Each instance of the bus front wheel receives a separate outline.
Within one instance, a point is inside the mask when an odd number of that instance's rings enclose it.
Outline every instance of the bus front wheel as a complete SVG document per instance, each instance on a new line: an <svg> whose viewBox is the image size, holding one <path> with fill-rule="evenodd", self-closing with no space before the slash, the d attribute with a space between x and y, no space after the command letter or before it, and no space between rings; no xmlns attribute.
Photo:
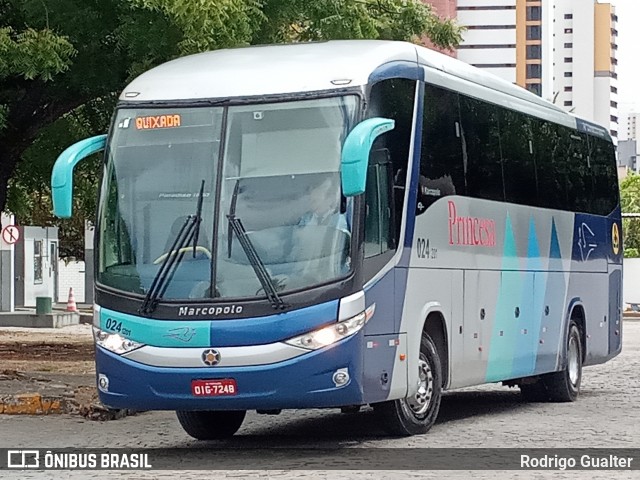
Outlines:
<svg viewBox="0 0 640 480"><path fill-rule="evenodd" d="M381 403L373 405L375 411L387 431L393 435L406 436L426 433L435 422L440 407L442 387L442 369L440 359L436 348L432 340L427 333L423 331L418 366L418 389L415 395L405 398Z"/></svg>
<svg viewBox="0 0 640 480"><path fill-rule="evenodd" d="M182 427L188 435L199 440L212 440L229 438L235 434L239 429L246 415L246 411L176 411L177 417Z"/></svg>

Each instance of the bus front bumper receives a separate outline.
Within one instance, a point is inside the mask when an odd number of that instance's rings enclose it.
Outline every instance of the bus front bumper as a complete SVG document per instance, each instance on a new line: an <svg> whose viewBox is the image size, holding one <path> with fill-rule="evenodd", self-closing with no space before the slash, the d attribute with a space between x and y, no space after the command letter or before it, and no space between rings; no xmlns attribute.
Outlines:
<svg viewBox="0 0 640 480"><path fill-rule="evenodd" d="M215 367L191 368L173 368L151 366L136 362L96 346L96 370L100 400L108 407L141 410L240 410L336 407L363 404L362 370L363 364L363 331L332 345L288 360L266 365L220 368ZM214 380L233 379L237 385L236 395L222 396L195 396L192 392L192 382L199 380ZM346 372L350 375L347 383L339 386L334 382L336 371ZM105 390L105 377L108 385Z"/></svg>

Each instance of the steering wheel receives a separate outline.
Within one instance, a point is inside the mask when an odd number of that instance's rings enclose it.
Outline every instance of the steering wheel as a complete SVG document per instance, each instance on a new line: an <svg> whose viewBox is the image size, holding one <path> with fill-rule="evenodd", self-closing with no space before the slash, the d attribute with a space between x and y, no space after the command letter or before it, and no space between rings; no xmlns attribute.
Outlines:
<svg viewBox="0 0 640 480"><path fill-rule="evenodd" d="M183 253L188 253L193 251L193 246L187 246L189 247L184 247L178 250L173 250L169 252L165 253L160 256L155 260L154 260L153 264L156 265L164 261L167 257ZM196 253L204 255L211 260L212 256L210 251L206 248L202 246L196 246Z"/></svg>

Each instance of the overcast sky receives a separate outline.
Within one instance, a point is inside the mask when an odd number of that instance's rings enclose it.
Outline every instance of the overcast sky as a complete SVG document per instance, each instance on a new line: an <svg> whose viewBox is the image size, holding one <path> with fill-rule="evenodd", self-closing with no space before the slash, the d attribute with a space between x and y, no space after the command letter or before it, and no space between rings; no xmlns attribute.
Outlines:
<svg viewBox="0 0 640 480"><path fill-rule="evenodd" d="M611 0L616 9L618 17L618 66L617 70L618 76L618 82L619 104L621 125L626 130L626 124L623 120L630 111L640 112L640 0ZM626 137L626 132L620 127L621 137Z"/></svg>

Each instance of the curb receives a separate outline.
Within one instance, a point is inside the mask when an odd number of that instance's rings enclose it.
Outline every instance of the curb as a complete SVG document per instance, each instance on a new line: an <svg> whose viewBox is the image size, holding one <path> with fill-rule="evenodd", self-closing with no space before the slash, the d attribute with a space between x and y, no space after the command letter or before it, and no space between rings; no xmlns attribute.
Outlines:
<svg viewBox="0 0 640 480"><path fill-rule="evenodd" d="M58 396L44 396L39 393L26 393L0 397L0 414L9 415L36 415L67 414L80 415L90 420L99 421L119 420L128 416L137 415L137 411L126 409L117 410L108 408L98 403L79 405L77 401Z"/></svg>
<svg viewBox="0 0 640 480"><path fill-rule="evenodd" d="M66 398L51 396L43 396L38 393L28 393L24 394L19 394L0 398L0 414L15 415L42 415L68 413L69 406Z"/></svg>

